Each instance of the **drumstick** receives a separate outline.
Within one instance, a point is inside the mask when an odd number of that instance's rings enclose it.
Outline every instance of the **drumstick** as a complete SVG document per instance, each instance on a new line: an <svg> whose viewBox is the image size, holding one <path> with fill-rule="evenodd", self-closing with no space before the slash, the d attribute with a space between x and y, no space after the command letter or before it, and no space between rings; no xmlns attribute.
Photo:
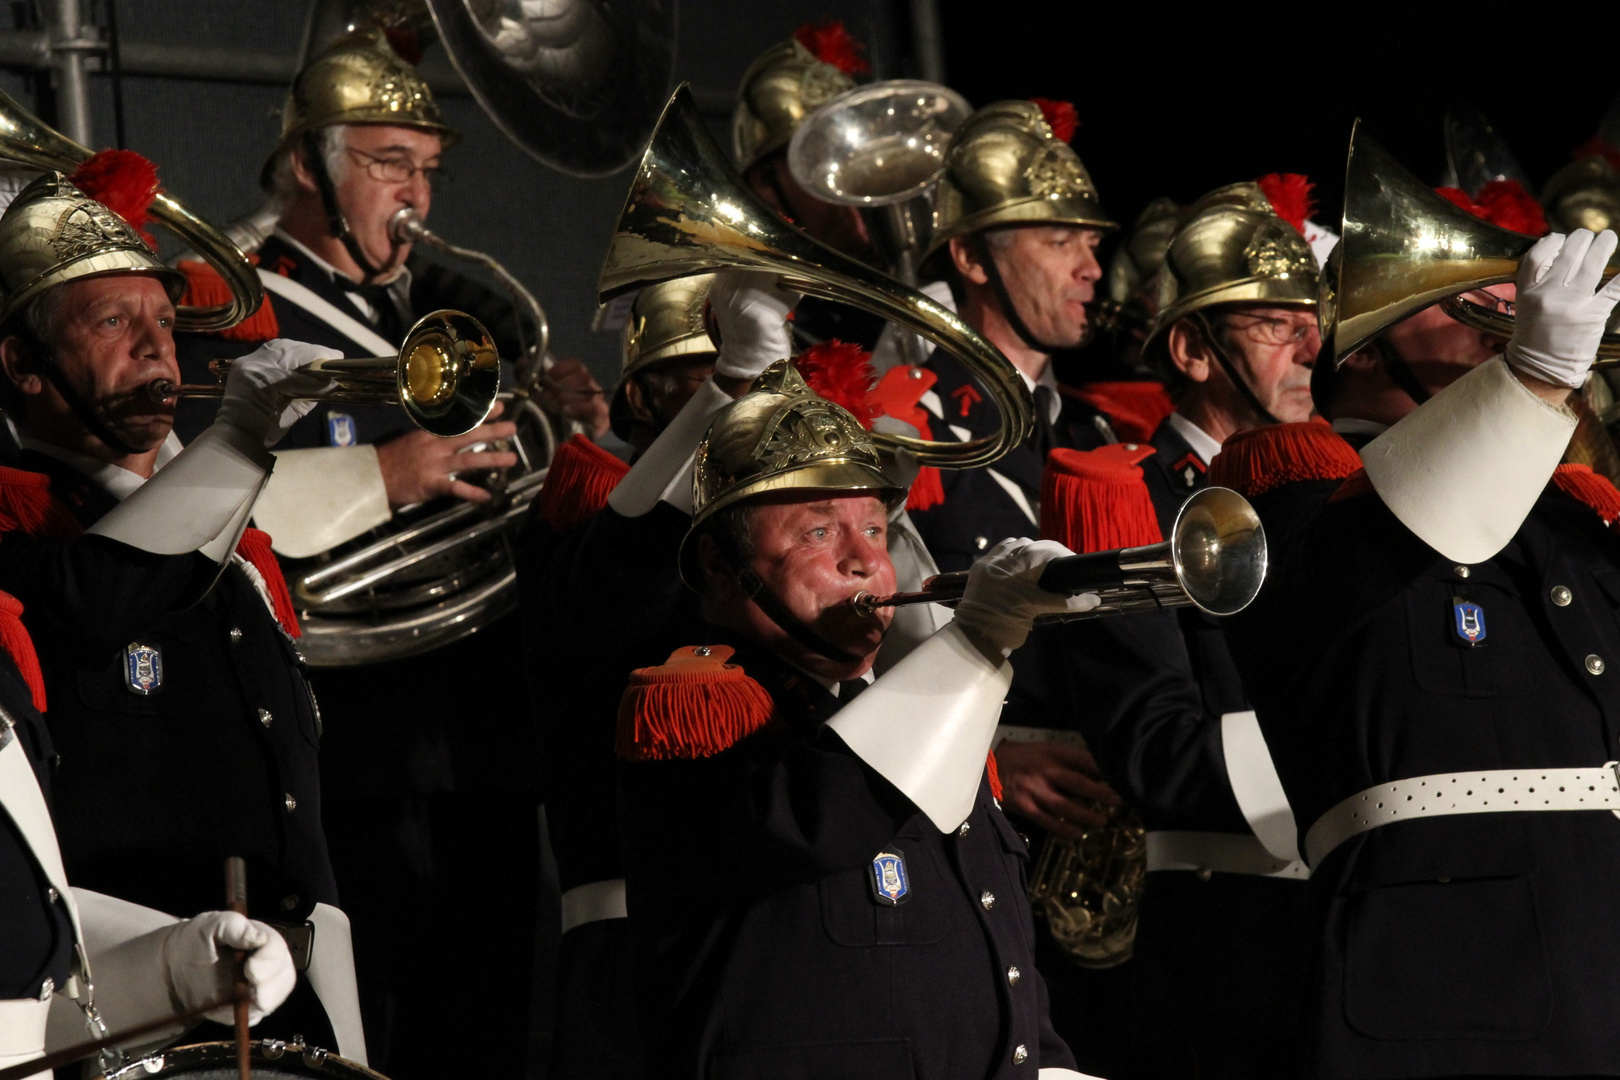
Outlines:
<svg viewBox="0 0 1620 1080"><path fill-rule="evenodd" d="M235 1040L239 1080L251 1080L249 1029L249 1007L251 992L245 977L246 950L233 950ZM230 856L225 862L227 905L229 910L247 916L245 860L238 856Z"/></svg>
<svg viewBox="0 0 1620 1080"><path fill-rule="evenodd" d="M187 1027L207 1013L233 1003L237 996L233 993L198 1007L132 1027L104 1037L83 1043L11 1066L0 1069L0 1080L22 1080L89 1057L107 1047L130 1043L144 1035L176 1026Z"/></svg>

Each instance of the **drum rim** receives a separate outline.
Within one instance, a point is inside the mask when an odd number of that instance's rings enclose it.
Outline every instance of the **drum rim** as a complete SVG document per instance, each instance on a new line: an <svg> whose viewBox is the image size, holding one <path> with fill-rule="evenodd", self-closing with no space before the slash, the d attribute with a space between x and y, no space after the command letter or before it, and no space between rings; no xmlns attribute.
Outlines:
<svg viewBox="0 0 1620 1080"><path fill-rule="evenodd" d="M145 1077L172 1075L181 1070L202 1066L235 1065L237 1045L231 1041L214 1041L162 1048L150 1052L107 1074L104 1080L140 1080ZM296 1063L312 1074L344 1076L354 1080L389 1080L381 1074L334 1052L295 1041L272 1039L256 1039L249 1044L252 1061L275 1066ZM160 1062L155 1069L148 1065L155 1058ZM313 1061L311 1055L320 1055Z"/></svg>

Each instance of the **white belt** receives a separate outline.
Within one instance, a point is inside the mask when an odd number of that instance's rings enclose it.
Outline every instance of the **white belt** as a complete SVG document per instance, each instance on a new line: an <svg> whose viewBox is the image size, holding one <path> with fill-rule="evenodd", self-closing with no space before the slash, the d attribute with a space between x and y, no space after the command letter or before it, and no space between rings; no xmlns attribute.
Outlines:
<svg viewBox="0 0 1620 1080"><path fill-rule="evenodd" d="M565 934L578 926L591 922L627 918L626 887L624 879L610 879L574 887L561 895L561 933Z"/></svg>
<svg viewBox="0 0 1620 1080"><path fill-rule="evenodd" d="M45 1051L47 1020L51 1004L49 998L45 1000L27 999L0 1001L0 1068L9 1067L43 1056ZM46 1077L49 1073L40 1073L39 1077Z"/></svg>
<svg viewBox="0 0 1620 1080"><path fill-rule="evenodd" d="M1452 815L1502 812L1611 810L1620 815L1620 772L1615 761L1599 767L1546 769L1490 770L1461 774L1434 774L1389 782L1348 797L1322 815L1306 833L1306 858L1313 867L1346 840L1375 828L1399 821Z"/></svg>
<svg viewBox="0 0 1620 1080"><path fill-rule="evenodd" d="M1301 862L1275 857L1254 836L1232 833L1164 830L1147 832L1146 837L1146 867L1148 872L1175 870L1209 873L1216 872L1303 880L1309 876L1309 869Z"/></svg>

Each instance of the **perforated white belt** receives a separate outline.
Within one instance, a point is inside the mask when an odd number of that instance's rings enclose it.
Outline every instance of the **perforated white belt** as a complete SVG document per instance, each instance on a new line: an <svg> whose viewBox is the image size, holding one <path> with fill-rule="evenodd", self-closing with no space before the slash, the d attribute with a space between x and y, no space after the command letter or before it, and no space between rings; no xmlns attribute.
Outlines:
<svg viewBox="0 0 1620 1080"><path fill-rule="evenodd" d="M1339 845L1358 834L1395 822L1462 814L1538 811L1620 811L1620 772L1615 761L1599 767L1548 769L1490 770L1458 774L1437 774L1388 782L1350 796L1322 815L1307 832L1305 844L1307 862L1314 868Z"/></svg>
<svg viewBox="0 0 1620 1080"><path fill-rule="evenodd" d="M32 999L0 1000L0 1068L12 1066L43 1056L45 1047L47 1019L50 1008L50 999L42 1000Z"/></svg>
<svg viewBox="0 0 1620 1080"><path fill-rule="evenodd" d="M1146 833L1146 859L1148 872L1178 870L1204 874L1227 873L1303 880L1309 876L1309 869L1299 861L1279 858L1271 854L1257 838L1251 835L1216 832L1163 830Z"/></svg>
<svg viewBox="0 0 1620 1080"><path fill-rule="evenodd" d="M571 888L561 895L561 932L565 934L576 927L586 923L627 917L626 884L624 879L609 879Z"/></svg>

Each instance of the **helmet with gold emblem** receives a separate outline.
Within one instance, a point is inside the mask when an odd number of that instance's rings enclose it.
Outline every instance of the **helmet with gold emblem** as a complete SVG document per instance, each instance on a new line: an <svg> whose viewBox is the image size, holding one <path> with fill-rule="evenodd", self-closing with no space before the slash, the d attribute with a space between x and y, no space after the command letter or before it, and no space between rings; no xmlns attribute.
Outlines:
<svg viewBox="0 0 1620 1080"><path fill-rule="evenodd" d="M11 318L30 301L54 286L88 277L115 274L143 274L158 278L173 300L178 301L185 287L185 275L165 265L135 229L110 208L84 194L60 173L49 172L33 181L19 193L0 218L0 324Z"/></svg>
<svg viewBox="0 0 1620 1080"><path fill-rule="evenodd" d="M1147 287L1164 261L1171 239L1187 218L1189 209L1162 195L1150 202L1138 217L1129 236L1120 243L1110 263L1107 278L1108 301L1125 323L1140 328L1146 328L1153 321L1156 293Z"/></svg>
<svg viewBox="0 0 1620 1080"><path fill-rule="evenodd" d="M1240 303L1298 307L1316 306L1319 275L1317 262L1301 231L1273 211L1269 199L1256 182L1218 188L1194 204L1187 219L1171 239L1158 280L1158 313L1145 347L1149 351L1162 346L1169 328L1185 316L1219 306Z"/></svg>
<svg viewBox="0 0 1620 1080"><path fill-rule="evenodd" d="M353 124L383 124L420 129L439 135L445 146L454 141L458 133L445 122L430 89L412 65L399 56L380 27L369 26L339 38L309 62L295 77L282 113L282 131L276 147L264 166L260 181L267 179L277 158L305 134L334 125Z"/></svg>
<svg viewBox="0 0 1620 1080"><path fill-rule="evenodd" d="M679 278L645 287L635 296L623 333L623 366L617 389L610 403L610 424L620 438L628 438L629 419L626 414L625 385L640 374L666 366L715 356L718 348L708 334L705 315L708 293L715 275L704 274Z"/></svg>
<svg viewBox="0 0 1620 1080"><path fill-rule="evenodd" d="M788 492L825 492L873 495L893 508L905 499L906 491L886 476L871 436L850 412L814 393L788 360L771 365L756 381L751 392L724 408L715 418L695 456L693 482L693 521L680 549L680 572L688 585L701 591L702 579L697 560L697 539L718 513L749 499Z"/></svg>
<svg viewBox="0 0 1620 1080"><path fill-rule="evenodd" d="M829 100L855 87L853 76L868 69L859 54L860 46L839 21L818 26L808 24L799 28L792 38L767 50L749 67L739 86L732 124L733 150L739 172L745 172L772 152L785 148L803 118Z"/></svg>
<svg viewBox="0 0 1620 1080"><path fill-rule="evenodd" d="M1568 232L1576 228L1584 228L1597 232L1620 227L1620 150L1604 146L1606 152L1584 156L1563 167L1550 178L1543 190L1541 200L1549 224L1558 231Z"/></svg>
<svg viewBox="0 0 1620 1080"><path fill-rule="evenodd" d="M993 103L972 114L955 133L936 189L932 239L927 253L932 256L953 238L996 227L1020 225L1068 225L1112 231L1118 224L1102 207L1089 173L1065 138L1072 133L1072 105L1011 100ZM1047 116L1067 118L1064 132L1057 133Z"/></svg>

